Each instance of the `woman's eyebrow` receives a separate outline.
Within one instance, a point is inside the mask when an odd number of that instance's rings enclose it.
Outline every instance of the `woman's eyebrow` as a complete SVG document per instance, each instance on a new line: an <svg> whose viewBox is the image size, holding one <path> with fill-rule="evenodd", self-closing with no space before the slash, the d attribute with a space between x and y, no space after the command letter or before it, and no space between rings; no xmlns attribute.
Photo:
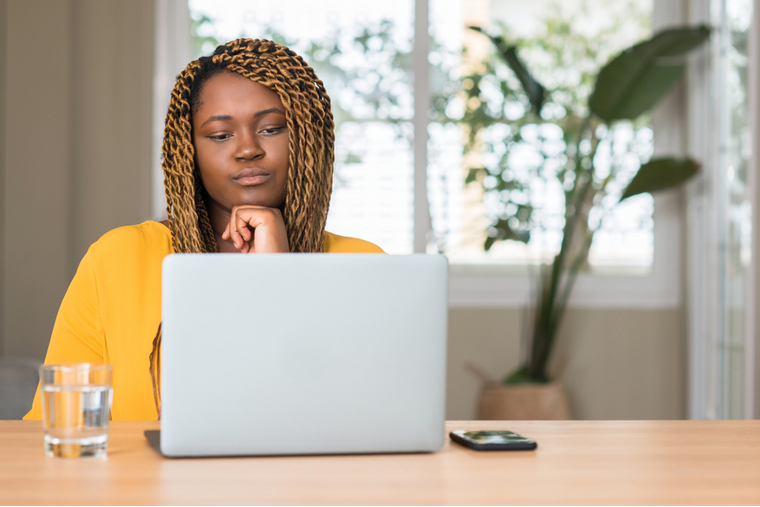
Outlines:
<svg viewBox="0 0 760 507"><path fill-rule="evenodd" d="M279 109L275 107L269 109L260 111L254 114L253 119L257 118L264 115L271 113L278 113L282 115L285 115L285 113Z"/></svg>
<svg viewBox="0 0 760 507"><path fill-rule="evenodd" d="M209 117L206 121L205 120L201 126L202 127L206 124L213 121L223 121L230 120L233 118L229 115L219 115L215 116Z"/></svg>
<svg viewBox="0 0 760 507"><path fill-rule="evenodd" d="M277 113L282 115L286 115L283 111L275 107L265 110L260 111L255 113L253 117L254 119L270 113ZM230 115L217 115L208 118L207 120L202 123L201 127L212 121L225 121L233 119Z"/></svg>

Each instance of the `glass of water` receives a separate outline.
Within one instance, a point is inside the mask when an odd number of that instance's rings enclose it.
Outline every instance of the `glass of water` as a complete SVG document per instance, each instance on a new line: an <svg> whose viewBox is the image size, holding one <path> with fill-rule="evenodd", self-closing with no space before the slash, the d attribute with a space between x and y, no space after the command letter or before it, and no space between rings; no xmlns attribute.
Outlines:
<svg viewBox="0 0 760 507"><path fill-rule="evenodd" d="M46 455L53 457L106 457L112 391L111 386L112 366L105 364L82 363L44 365L40 367L42 402L42 414Z"/></svg>

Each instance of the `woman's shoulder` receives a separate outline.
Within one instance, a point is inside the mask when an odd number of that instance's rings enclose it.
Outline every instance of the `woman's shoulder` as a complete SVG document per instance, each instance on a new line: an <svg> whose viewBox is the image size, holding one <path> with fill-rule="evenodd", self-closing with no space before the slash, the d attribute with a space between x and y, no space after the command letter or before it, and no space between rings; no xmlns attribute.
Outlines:
<svg viewBox="0 0 760 507"><path fill-rule="evenodd" d="M171 233L167 226L159 222L153 221L147 221L140 224L120 227L107 232L96 241L90 248L90 253L99 257L104 256L108 257L119 256L134 256L137 252L149 255L166 255L172 252L172 246Z"/></svg>
<svg viewBox="0 0 760 507"><path fill-rule="evenodd" d="M370 242L357 238L342 236L325 231L324 250L325 253L385 253L380 247Z"/></svg>

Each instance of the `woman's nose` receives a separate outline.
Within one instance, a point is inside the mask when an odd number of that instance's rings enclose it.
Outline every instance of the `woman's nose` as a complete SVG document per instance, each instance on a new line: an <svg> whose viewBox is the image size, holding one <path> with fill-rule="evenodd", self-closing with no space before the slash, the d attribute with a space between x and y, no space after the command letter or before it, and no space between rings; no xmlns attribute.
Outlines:
<svg viewBox="0 0 760 507"><path fill-rule="evenodd" d="M255 136L251 134L245 133L239 136L239 140L234 158L241 160L254 160L263 156L264 155L264 151Z"/></svg>

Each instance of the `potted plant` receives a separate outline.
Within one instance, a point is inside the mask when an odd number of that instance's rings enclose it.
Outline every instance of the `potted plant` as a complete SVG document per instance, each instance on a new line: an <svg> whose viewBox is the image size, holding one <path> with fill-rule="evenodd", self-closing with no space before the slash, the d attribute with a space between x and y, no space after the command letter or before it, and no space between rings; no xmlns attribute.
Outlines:
<svg viewBox="0 0 760 507"><path fill-rule="evenodd" d="M540 214L530 197L530 178L553 179L561 185L564 193L564 221L559 252L541 265L524 338L524 357L516 370L508 373L501 382L486 382L480 400L479 417L498 419L570 418L564 393L548 369L562 320L578 274L586 267L591 244L606 215L621 202L635 195L676 187L698 172L699 164L690 158L657 158L639 163L632 169L608 160L601 164L600 147L609 150L617 128L623 124L634 131L646 124L648 114L681 79L686 66L685 55L709 39L710 29L705 26L672 28L658 32L649 39L632 46L613 58L596 73L579 71L581 77L575 89L559 86L549 90L534 77L518 55L518 45L508 43L505 35L489 33L479 27L469 28L488 36L496 52L463 78L466 109L462 122L468 132L468 150L489 156L469 157L467 184L480 185L492 219L484 245L486 251L500 241L528 242ZM513 152L525 144L528 136L541 137L541 129L559 131L552 153L547 154L530 170L517 171L511 161ZM496 139L484 135L492 126L502 123L507 134Z"/></svg>

